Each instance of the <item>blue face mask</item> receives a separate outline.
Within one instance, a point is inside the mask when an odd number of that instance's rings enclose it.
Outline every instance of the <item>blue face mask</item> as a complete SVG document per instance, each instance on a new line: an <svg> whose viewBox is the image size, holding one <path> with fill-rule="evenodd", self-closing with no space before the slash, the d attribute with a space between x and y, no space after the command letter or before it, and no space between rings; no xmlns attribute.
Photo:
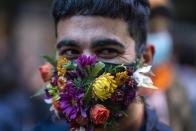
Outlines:
<svg viewBox="0 0 196 131"><path fill-rule="evenodd" d="M172 50L172 39L169 33L165 32L161 32L157 33L153 33L148 35L148 39L147 42L154 45L155 47L155 54L153 62L154 65L158 65L170 59Z"/></svg>

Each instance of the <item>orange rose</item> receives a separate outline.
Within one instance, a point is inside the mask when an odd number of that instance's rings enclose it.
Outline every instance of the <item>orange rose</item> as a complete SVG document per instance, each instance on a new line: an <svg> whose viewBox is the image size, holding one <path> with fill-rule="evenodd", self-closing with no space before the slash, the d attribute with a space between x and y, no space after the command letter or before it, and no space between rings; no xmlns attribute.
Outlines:
<svg viewBox="0 0 196 131"><path fill-rule="evenodd" d="M52 76L52 65L48 63L43 65L39 68L39 71L44 82L46 82L50 80Z"/></svg>
<svg viewBox="0 0 196 131"><path fill-rule="evenodd" d="M104 124L107 120L108 120L109 116L110 113L108 109L102 105L96 104L98 105L96 105L92 108L90 112L91 118L96 125Z"/></svg>

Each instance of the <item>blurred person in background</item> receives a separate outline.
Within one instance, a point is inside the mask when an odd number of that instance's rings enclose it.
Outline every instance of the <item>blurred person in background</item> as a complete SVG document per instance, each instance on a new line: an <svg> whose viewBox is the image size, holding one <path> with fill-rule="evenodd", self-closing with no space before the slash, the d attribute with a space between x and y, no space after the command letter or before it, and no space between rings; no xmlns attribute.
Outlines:
<svg viewBox="0 0 196 131"><path fill-rule="evenodd" d="M50 19L47 3L47 1L19 1L1 1L3 5L0 11L0 77L0 131L29 131L33 127L41 120L46 119L49 115L49 110L47 105L43 102L41 98L37 97L30 97L41 87L42 83L41 79L38 74L38 69L39 65L43 62L42 59L41 54L51 51L50 45L54 42L52 31L52 25L49 19Z"/></svg>
<svg viewBox="0 0 196 131"><path fill-rule="evenodd" d="M25 93L25 92L19 85L17 77L15 74L18 73L18 69L15 62L11 56L7 57L6 58L6 59L0 61L1 64L0 65L0 91L0 130L3 131L22 131L23 129L27 129L31 121L27 121L31 119L27 118L30 117L31 109L29 105L30 101L29 103L28 97Z"/></svg>
<svg viewBox="0 0 196 131"><path fill-rule="evenodd" d="M17 52L19 64L19 67L21 71L20 78L20 84L26 89L28 97L29 103L31 104L32 116L33 122L31 126L34 126L41 120L47 119L49 116L49 110L48 105L45 104L42 97L32 97L43 85L42 81L39 74L38 68L43 62L44 64L43 58L43 54L49 54L52 52L54 40L53 28L50 14L49 10L48 1L25 1L27 2L22 2L17 11L17 17L15 20L13 31L13 39L17 44Z"/></svg>
<svg viewBox="0 0 196 131"><path fill-rule="evenodd" d="M192 122L190 106L189 102L187 98L187 94L185 92L185 87L183 87L180 80L176 75L176 69L174 61L172 61L173 41L170 31L170 25L172 18L172 8L169 0L150 0L151 8L151 13L149 27L148 43L155 45L155 54L153 64L153 73L155 73L155 77L153 78L154 84L161 90L154 93L148 98L148 102L149 106L153 108L157 113L161 121L169 125L175 131L192 131Z"/></svg>
<svg viewBox="0 0 196 131"><path fill-rule="evenodd" d="M196 85L196 45L195 41L196 41L195 37L196 33L196 29L195 27L191 28L193 27L190 28L195 30L194 31L193 33L185 34L184 32L175 36L175 46L176 50L175 55L176 53L177 60L179 64L177 70L178 68L178 75L181 82L182 80L182 84L186 87L186 93L191 103L191 107L193 116L193 123L196 123L196 91L195 93ZM195 127L194 129L196 129Z"/></svg>
<svg viewBox="0 0 196 131"><path fill-rule="evenodd" d="M17 63L16 59L17 61L15 46L11 41L9 38L11 33L11 29L10 12L6 12L5 10L0 10L0 131L20 131L26 128L28 128L29 124L28 121L23 120L26 119L29 115L27 114L31 111L28 105L29 105L27 97L24 90L20 87L18 80L18 75L20 72ZM25 122L26 127L22 126ZM26 111L28 110L29 112Z"/></svg>

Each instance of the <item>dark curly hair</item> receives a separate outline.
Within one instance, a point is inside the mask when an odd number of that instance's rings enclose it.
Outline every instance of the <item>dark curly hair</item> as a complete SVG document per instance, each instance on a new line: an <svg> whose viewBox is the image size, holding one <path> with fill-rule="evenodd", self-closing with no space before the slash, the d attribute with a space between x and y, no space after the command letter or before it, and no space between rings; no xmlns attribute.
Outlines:
<svg viewBox="0 0 196 131"><path fill-rule="evenodd" d="M118 18L122 19L126 22L128 23L128 28L130 35L136 42L139 48L142 45L146 44L147 30L147 26L148 18L150 13L150 9L149 5L148 0L53 0L53 2L52 11L54 19L56 25L62 17L66 17L75 15L94 16L98 16L114 18Z"/></svg>

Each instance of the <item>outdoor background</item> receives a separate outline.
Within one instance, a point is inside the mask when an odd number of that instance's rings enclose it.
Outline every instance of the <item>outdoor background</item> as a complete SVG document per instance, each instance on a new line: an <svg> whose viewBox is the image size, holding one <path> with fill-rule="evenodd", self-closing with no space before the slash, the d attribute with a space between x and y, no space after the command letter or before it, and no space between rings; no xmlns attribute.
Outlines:
<svg viewBox="0 0 196 131"><path fill-rule="evenodd" d="M55 33L53 20L51 14L51 0L0 0L0 129L6 129L6 131L10 131L14 130L19 131L21 130L28 131L41 121L47 119L49 116L49 107L44 103L40 97L32 98L31 97L39 88L44 86L38 71L39 66L45 62L42 58L43 55L53 55L55 48ZM185 93L188 100L189 100L192 111L193 120L196 120L196 13L196 0L172 0L173 8L173 18L171 24L171 33L173 37L173 43L172 60L175 61L175 67L179 74L177 77L182 83L185 83ZM189 71L181 72L185 68ZM185 76L187 77L180 77Z"/></svg>

